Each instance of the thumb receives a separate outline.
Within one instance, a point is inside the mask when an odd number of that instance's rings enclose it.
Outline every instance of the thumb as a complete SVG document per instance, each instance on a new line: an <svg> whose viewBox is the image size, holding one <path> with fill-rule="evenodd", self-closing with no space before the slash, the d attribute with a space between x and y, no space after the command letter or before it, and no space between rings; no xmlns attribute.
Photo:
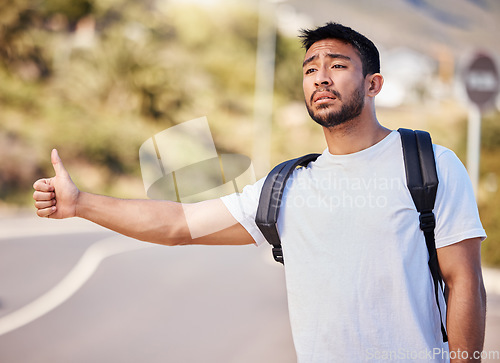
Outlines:
<svg viewBox="0 0 500 363"><path fill-rule="evenodd" d="M56 149L53 149L51 153L51 161L56 174L56 176L61 175L66 175L68 174L62 162L61 158L60 158Z"/></svg>

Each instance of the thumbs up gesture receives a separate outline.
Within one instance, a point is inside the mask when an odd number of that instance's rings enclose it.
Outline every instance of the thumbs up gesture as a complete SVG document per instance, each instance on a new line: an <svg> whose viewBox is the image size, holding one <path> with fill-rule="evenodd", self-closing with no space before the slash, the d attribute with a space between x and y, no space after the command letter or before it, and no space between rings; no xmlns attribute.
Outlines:
<svg viewBox="0 0 500 363"><path fill-rule="evenodd" d="M55 173L54 177L47 179L40 179L35 182L33 186L35 190L33 196L37 210L37 215L41 217L48 217L58 219L72 217L76 215L76 206L80 192L71 179L70 175L66 170L58 154L57 150L53 149L51 155L51 160Z"/></svg>

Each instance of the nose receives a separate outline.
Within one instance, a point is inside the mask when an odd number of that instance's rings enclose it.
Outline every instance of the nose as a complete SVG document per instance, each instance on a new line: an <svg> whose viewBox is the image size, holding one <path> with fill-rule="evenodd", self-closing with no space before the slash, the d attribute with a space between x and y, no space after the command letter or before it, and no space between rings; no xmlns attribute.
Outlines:
<svg viewBox="0 0 500 363"><path fill-rule="evenodd" d="M330 86L333 82L328 72L322 68L316 72L315 85L316 87L325 86Z"/></svg>

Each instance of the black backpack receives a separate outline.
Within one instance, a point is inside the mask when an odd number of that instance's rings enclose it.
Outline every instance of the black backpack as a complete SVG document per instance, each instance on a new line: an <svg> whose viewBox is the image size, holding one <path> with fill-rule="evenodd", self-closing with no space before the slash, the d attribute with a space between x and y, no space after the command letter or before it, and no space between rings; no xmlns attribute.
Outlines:
<svg viewBox="0 0 500 363"><path fill-rule="evenodd" d="M397 130L401 136L406 175L407 185L417 210L419 214L420 228L424 233L429 257L428 263L434 284L435 295L441 321L441 330L444 343L448 340L446 330L443 324L438 292L440 287L442 288L442 280L440 275L434 236L435 217L433 212L438 184L438 180L434 155L430 134L424 131L401 128ZM272 246L273 257L278 262L284 264L281 242L277 228L277 222L284 189L289 177L297 167L306 166L312 161L316 160L320 154L310 154L286 161L273 168L266 178L262 188L255 220L258 227L266 239Z"/></svg>

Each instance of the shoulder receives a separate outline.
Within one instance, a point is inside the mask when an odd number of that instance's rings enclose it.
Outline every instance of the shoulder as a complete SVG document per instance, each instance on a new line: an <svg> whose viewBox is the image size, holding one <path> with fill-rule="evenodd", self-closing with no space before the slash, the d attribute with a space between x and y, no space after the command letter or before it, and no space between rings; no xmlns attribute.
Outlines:
<svg viewBox="0 0 500 363"><path fill-rule="evenodd" d="M447 179L451 177L455 177L459 176L468 179L468 174L464 165L455 153L451 150L443 146L439 145L433 145L434 149L436 164L439 179Z"/></svg>
<svg viewBox="0 0 500 363"><path fill-rule="evenodd" d="M456 160L460 161L459 160L457 156L453 151L448 148L441 145L435 144L433 144L434 151L436 162L447 162Z"/></svg>
<svg viewBox="0 0 500 363"><path fill-rule="evenodd" d="M439 248L454 244L467 239L476 238L484 239L486 235L480 221L476 202L473 190L468 173L461 161L454 152L449 149L435 144L435 156L439 183L436 198L435 208L436 220L436 247Z"/></svg>

